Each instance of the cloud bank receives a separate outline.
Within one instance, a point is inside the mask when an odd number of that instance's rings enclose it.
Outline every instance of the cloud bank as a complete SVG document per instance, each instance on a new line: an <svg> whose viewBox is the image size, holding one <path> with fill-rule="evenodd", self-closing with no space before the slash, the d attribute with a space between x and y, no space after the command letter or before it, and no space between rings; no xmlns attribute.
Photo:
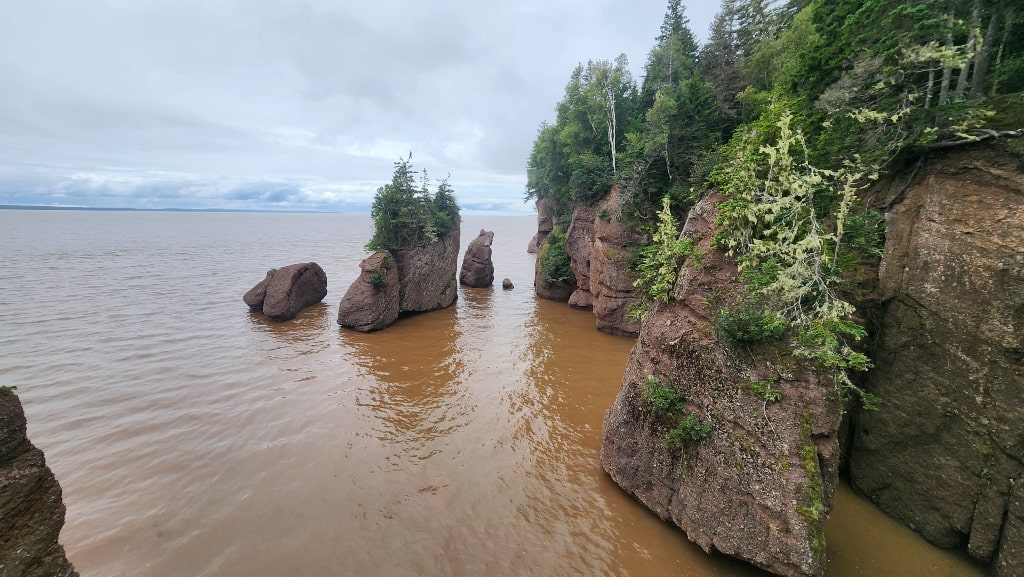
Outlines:
<svg viewBox="0 0 1024 577"><path fill-rule="evenodd" d="M357 2L340 0L108 0L97 2L70 0L15 0L0 5L0 72L6 91L0 102L0 204L149 208L190 208L366 211L377 187L389 181L394 161L412 152L413 164L435 178L448 177L465 209L524 212L525 163L539 123L549 119L575 64L627 54L638 77L666 9L663 2L552 0L491 3L463 0ZM694 32L703 36L717 7L694 3L687 11Z"/></svg>

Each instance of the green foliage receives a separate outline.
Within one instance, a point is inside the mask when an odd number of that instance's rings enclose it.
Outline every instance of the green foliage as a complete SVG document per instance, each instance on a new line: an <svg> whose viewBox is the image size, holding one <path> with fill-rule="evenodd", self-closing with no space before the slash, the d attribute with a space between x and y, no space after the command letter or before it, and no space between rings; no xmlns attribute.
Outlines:
<svg viewBox="0 0 1024 577"><path fill-rule="evenodd" d="M682 261L688 258L698 264L702 261L703 254L691 239L680 236L677 223L671 212L669 199L666 195L663 200L662 210L658 212L657 226L653 231L650 244L638 250L637 277L633 286L640 289L640 302L631 310L630 314L641 317L651 303L658 301L665 302L669 301Z"/></svg>
<svg viewBox="0 0 1024 577"><path fill-rule="evenodd" d="M417 186L415 179L416 171L412 169L411 159L400 159L395 165L395 169L391 183L378 188L370 211L374 222L374 235L366 246L367 250L396 250L428 245L448 233L460 221L459 208L447 179L440 181L436 194L431 194L428 188L429 181L424 174L422 185Z"/></svg>
<svg viewBox="0 0 1024 577"><path fill-rule="evenodd" d="M671 416L685 409L684 398L675 388L663 385L660 379L654 375L648 375L643 390L645 397L654 413L659 416Z"/></svg>
<svg viewBox="0 0 1024 577"><path fill-rule="evenodd" d="M267 271L266 276L270 278L274 277L277 271L277 269L276 268L272 268Z"/></svg>
<svg viewBox="0 0 1024 577"><path fill-rule="evenodd" d="M664 439L666 446L679 450L691 443L705 439L713 429L713 423L705 421L685 408L685 400L682 394L670 385L664 385L656 375L648 375L643 388L643 393L653 413L660 418L668 420L675 423L666 434Z"/></svg>
<svg viewBox="0 0 1024 577"><path fill-rule="evenodd" d="M575 276L571 268L571 259L565 249L566 236L557 226L547 237L538 254L538 266L543 276L543 279L547 286L569 283L575 281Z"/></svg>
<svg viewBox="0 0 1024 577"><path fill-rule="evenodd" d="M759 306L745 305L734 309L724 308L718 310L716 322L719 334L724 338L733 343L750 343L779 338L784 334L788 327L788 323L778 312Z"/></svg>
<svg viewBox="0 0 1024 577"><path fill-rule="evenodd" d="M743 387L760 399L768 403L777 402L782 399L782 391L772 386L778 382L777 378L770 378L761 380L744 383Z"/></svg>
<svg viewBox="0 0 1024 577"><path fill-rule="evenodd" d="M380 270L375 270L369 274L367 281L375 291L379 292L385 289L388 285L384 273Z"/></svg>
<svg viewBox="0 0 1024 577"><path fill-rule="evenodd" d="M849 319L855 307L841 297L844 247L850 246L851 233L858 234L858 243L873 248L878 245L864 231L873 231L871 216L854 219L858 188L877 175L873 168L852 160L839 170L821 170L808 163L806 142L801 132L790 128L791 115L783 114L778 122L778 136L774 142L761 142L755 154L750 148L756 141L752 134L739 134L738 143L730 149L732 162L721 169L719 180L731 198L720 207L719 230L715 243L737 257L746 284L772 314L798 328L795 355L815 361L821 367L832 371L841 390L857 392L866 406L877 402L854 385L847 372L867 370L871 366L868 358L850 345L867 335L864 329ZM757 316L730 314L724 326L720 317L720 329L731 341L761 335L762 323L746 321Z"/></svg>
<svg viewBox="0 0 1024 577"><path fill-rule="evenodd" d="M5 385L4 386L0 386L0 394L14 394L14 392L19 387L15 386L11 386Z"/></svg>
<svg viewBox="0 0 1024 577"><path fill-rule="evenodd" d="M685 412L679 419L678 423L666 433L665 444L680 451L690 443L703 440L709 436L714 427L712 422L703 420L695 414L690 412Z"/></svg>

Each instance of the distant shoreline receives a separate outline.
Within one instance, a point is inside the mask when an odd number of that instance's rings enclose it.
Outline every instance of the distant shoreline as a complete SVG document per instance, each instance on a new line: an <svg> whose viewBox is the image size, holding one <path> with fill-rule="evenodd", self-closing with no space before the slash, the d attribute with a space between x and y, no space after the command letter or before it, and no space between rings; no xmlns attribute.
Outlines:
<svg viewBox="0 0 1024 577"><path fill-rule="evenodd" d="M346 214L365 214L363 213L347 213L328 211L304 210L284 210L250 209L184 208L134 208L88 207L33 205L0 205L0 210L52 210L120 212L201 212L224 213L263 213Z"/></svg>

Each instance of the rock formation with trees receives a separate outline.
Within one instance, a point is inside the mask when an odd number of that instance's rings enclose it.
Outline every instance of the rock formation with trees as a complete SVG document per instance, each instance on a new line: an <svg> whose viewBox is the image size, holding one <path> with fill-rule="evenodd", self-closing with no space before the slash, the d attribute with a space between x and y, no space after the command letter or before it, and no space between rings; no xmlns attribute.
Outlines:
<svg viewBox="0 0 1024 577"><path fill-rule="evenodd" d="M679 0L671 0L639 84L630 77L624 58L591 63L573 70L553 122L541 124L527 165L527 200L537 199L539 221L536 294L592 308L602 331L639 335L616 402L606 417L602 463L613 479L704 548L732 554L780 575L821 575L825 569L823 525L841 468L857 490L938 546L961 548L1000 577L1024 572L1024 517L1020 505L1022 431L1016 409L1024 393L1021 371L1024 249L1021 191L1024 178L1024 11L995 0L956 0L947 2L723 0L703 47L696 43Z"/></svg>
<svg viewBox="0 0 1024 577"><path fill-rule="evenodd" d="M424 174L418 186L410 159L400 159L395 165L392 181L378 189L371 210L374 226L374 234L366 248L375 252L360 264L361 272L341 300L337 322L341 326L366 332L383 328L394 322L400 314L425 312L445 308L453 304L457 297L457 273L460 229L459 208L452 189L446 180L441 180L433 194L429 189L429 181Z"/></svg>

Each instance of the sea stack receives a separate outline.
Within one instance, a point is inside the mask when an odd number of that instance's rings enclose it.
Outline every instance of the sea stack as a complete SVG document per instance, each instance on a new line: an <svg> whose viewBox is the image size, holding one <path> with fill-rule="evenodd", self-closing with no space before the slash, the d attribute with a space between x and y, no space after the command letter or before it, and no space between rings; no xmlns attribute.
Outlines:
<svg viewBox="0 0 1024 577"><path fill-rule="evenodd" d="M494 278L494 267L492 261L492 253L493 231L486 231L482 229L477 238L470 242L465 254L459 276L460 284L472 288L482 288L492 286Z"/></svg>

